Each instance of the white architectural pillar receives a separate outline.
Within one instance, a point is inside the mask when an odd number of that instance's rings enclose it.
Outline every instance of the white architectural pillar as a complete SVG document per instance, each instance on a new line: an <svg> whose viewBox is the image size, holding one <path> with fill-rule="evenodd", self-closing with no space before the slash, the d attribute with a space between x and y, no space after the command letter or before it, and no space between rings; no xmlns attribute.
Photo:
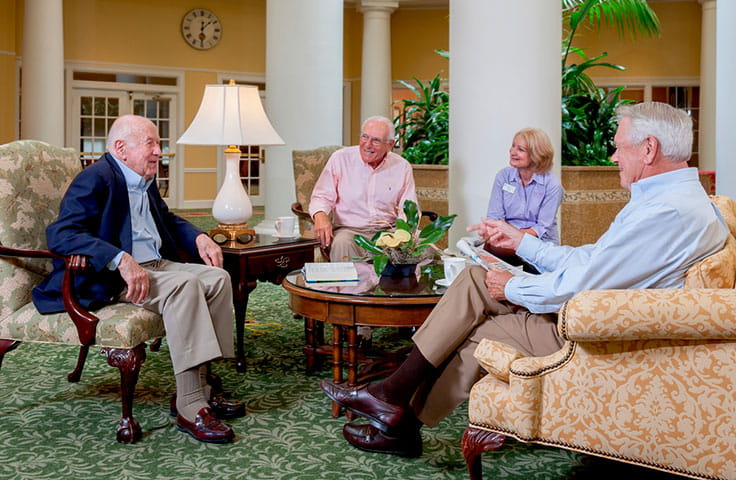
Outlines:
<svg viewBox="0 0 736 480"><path fill-rule="evenodd" d="M449 212L459 214L450 233L450 246L465 233L466 226L477 222L485 215L494 178L497 172L508 165L510 146L515 132L526 127L540 128L549 134L555 149L555 172L559 175L560 168L561 78L560 55L561 33L561 5L559 1L541 0L510 1L506 0L455 0L450 2L450 115Z"/></svg>
<svg viewBox="0 0 736 480"><path fill-rule="evenodd" d="M398 6L398 0L361 0L359 8L363 15L362 69L361 82L361 122L372 115L382 115L392 119L391 103L392 99L391 57L391 15Z"/></svg>
<svg viewBox="0 0 736 480"><path fill-rule="evenodd" d="M256 228L265 231L273 228L273 220L278 216L291 214L290 206L295 200L292 158L292 150L316 148L323 145L342 145L343 31L343 0L267 0L266 60L266 110L271 122L286 144L278 147L268 147L265 169L265 222Z"/></svg>
<svg viewBox="0 0 736 480"><path fill-rule="evenodd" d="M64 61L62 7L62 0L25 0L23 35L21 101L21 138L28 139L42 140L57 146L64 146L64 78L63 71Z"/></svg>
<svg viewBox="0 0 736 480"><path fill-rule="evenodd" d="M704 170L715 170L715 128L716 94L715 90L716 86L716 0L700 0L702 7L701 30L700 81L699 146L699 169Z"/></svg>
<svg viewBox="0 0 736 480"><path fill-rule="evenodd" d="M736 199L736 162L734 158L736 147L736 93L734 87L736 83L736 37L736 1L718 1L716 9L716 62L717 66L716 83L716 134L715 138L716 150L716 193Z"/></svg>

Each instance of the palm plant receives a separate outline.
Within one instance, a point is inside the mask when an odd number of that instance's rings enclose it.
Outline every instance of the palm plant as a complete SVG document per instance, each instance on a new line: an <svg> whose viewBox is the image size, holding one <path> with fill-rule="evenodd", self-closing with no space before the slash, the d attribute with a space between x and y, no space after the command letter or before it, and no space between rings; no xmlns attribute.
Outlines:
<svg viewBox="0 0 736 480"><path fill-rule="evenodd" d="M562 165L610 165L609 157L613 152L612 138L615 132L615 108L628 101L619 99L623 86L608 93L597 87L587 73L590 68L600 67L624 70L622 66L602 61L607 56L605 52L589 59L582 49L573 47L572 42L582 26L599 27L603 22L616 27L620 36L627 32L633 39L638 35L654 36L659 34L659 21L645 0L562 0L564 35L562 46ZM578 55L582 60L580 64L568 63L570 53Z"/></svg>
<svg viewBox="0 0 736 480"><path fill-rule="evenodd" d="M402 156L412 164L424 164L447 165L449 157L449 93L441 89L441 81L439 73L434 78L425 84L414 76L416 86L404 81L398 81L415 94L416 99L407 99L402 101L402 111L394 120L403 150Z"/></svg>

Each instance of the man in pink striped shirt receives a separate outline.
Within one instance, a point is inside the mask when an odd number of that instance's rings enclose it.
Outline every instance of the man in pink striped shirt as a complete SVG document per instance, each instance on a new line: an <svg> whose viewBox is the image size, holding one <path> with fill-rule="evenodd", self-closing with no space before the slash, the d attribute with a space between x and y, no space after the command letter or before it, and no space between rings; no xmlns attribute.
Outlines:
<svg viewBox="0 0 736 480"><path fill-rule="evenodd" d="M365 120L362 127L359 146L343 148L332 155L315 185L310 201L309 212L314 221L314 233L323 246L330 246L330 261L350 261L352 257L360 257L366 253L353 242L354 235L359 233L370 239L376 232L393 228L398 216L403 216L403 204L405 200L417 201L415 186L411 165L399 155L391 152L394 142L394 125L387 117L375 116Z"/></svg>

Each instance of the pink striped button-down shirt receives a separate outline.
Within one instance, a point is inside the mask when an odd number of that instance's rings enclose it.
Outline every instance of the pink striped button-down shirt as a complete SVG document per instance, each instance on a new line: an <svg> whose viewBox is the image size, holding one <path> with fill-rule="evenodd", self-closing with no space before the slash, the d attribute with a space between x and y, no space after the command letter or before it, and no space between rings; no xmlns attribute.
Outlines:
<svg viewBox="0 0 736 480"><path fill-rule="evenodd" d="M375 169L366 164L361 158L358 145L337 150L329 159L313 190L308 211L312 217L318 212L333 213L333 225L366 228L373 228L380 230L392 228L398 216L403 217L402 207L405 200L417 201L415 186L411 165L399 155L389 152L383 162Z"/></svg>

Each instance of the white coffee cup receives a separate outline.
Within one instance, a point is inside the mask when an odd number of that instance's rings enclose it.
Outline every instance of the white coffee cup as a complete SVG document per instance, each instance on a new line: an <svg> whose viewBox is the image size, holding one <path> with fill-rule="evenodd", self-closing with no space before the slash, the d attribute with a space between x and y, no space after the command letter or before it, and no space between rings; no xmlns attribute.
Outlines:
<svg viewBox="0 0 736 480"><path fill-rule="evenodd" d="M457 276L459 275L466 265L466 261L464 258L452 257L444 257L443 262L444 271L445 279L448 284L452 283Z"/></svg>
<svg viewBox="0 0 736 480"><path fill-rule="evenodd" d="M296 219L296 217L292 216L279 216L275 222L275 226L278 236L285 237L293 236Z"/></svg>

